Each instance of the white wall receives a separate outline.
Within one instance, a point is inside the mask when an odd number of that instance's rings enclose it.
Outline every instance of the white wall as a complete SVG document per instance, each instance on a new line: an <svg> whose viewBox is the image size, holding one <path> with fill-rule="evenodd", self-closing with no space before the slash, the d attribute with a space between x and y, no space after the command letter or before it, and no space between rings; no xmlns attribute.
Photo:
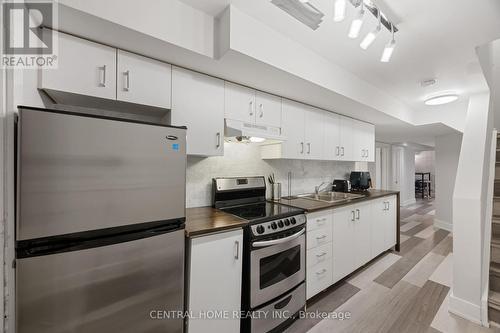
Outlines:
<svg viewBox="0 0 500 333"><path fill-rule="evenodd" d="M473 95L470 99L465 128L463 135L453 198L453 247L454 259L452 292L448 309L453 313L477 323L487 324L482 316L487 308L487 282L485 287L483 276L488 274L483 268L484 229L488 217L486 213L490 176L490 149L493 126L493 112L490 112L490 97L489 93Z"/></svg>
<svg viewBox="0 0 500 333"><path fill-rule="evenodd" d="M225 143L224 150L224 156L207 158L188 156L186 198L188 207L210 206L211 200L212 178L217 177L246 176L266 176L274 172L277 182L282 182L282 195L287 195L287 172L292 171L292 194L307 193L314 192L314 188L324 181L331 181L339 178L348 179L350 171L354 168L354 162L316 161L286 160L261 160L260 155L260 147L257 145L237 143Z"/></svg>
<svg viewBox="0 0 500 333"><path fill-rule="evenodd" d="M453 216L453 196L461 146L462 134L451 134L449 135L435 137L435 169L436 175L435 188L435 206L436 210L434 222L434 226L450 231L452 230Z"/></svg>
<svg viewBox="0 0 500 333"><path fill-rule="evenodd" d="M391 188L394 190L400 190L400 195L401 205L403 206L411 204L415 202L415 152L412 148L400 146L391 146L392 155L391 172ZM398 163L395 162L399 158L399 170L398 167Z"/></svg>

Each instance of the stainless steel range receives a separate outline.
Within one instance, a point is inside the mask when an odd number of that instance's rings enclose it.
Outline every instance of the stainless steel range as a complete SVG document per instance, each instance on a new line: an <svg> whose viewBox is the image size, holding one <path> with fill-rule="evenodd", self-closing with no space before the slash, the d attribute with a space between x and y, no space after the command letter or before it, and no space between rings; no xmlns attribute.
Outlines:
<svg viewBox="0 0 500 333"><path fill-rule="evenodd" d="M243 313L248 315L242 321L242 331L255 333L274 332L281 332L294 321L298 312L304 308L306 300L305 287L305 234L306 218L302 210L265 200L266 188L264 177L244 177L242 178L219 178L213 179L213 203L215 207L250 221L244 232L244 246L242 307Z"/></svg>

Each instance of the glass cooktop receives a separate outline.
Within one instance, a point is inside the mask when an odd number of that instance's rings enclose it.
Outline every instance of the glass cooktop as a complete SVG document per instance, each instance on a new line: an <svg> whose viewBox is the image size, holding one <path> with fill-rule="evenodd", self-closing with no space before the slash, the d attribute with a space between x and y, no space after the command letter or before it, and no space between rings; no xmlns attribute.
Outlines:
<svg viewBox="0 0 500 333"><path fill-rule="evenodd" d="M296 208L275 203L269 202L263 202L261 203L250 204L224 208L222 208L223 211L253 222L253 221L270 220L288 217L291 216L303 213L303 210Z"/></svg>

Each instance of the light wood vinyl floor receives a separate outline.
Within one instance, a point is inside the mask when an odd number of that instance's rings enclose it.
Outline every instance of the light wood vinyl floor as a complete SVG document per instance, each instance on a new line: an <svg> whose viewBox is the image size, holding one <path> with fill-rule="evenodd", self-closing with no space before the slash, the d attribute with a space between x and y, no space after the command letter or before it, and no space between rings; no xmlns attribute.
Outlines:
<svg viewBox="0 0 500 333"><path fill-rule="evenodd" d="M380 256L345 279L308 301L307 312L311 314L320 312L343 314L350 314L350 319L341 320L334 318L319 319L313 316L298 320L284 332L289 333L401 333L405 332L418 333L440 332L452 333L500 332L500 329L481 327L451 314L447 310L450 288L452 284L452 236L449 232L433 228L434 209L433 200L417 200L416 204L401 208L401 252L390 251Z"/></svg>

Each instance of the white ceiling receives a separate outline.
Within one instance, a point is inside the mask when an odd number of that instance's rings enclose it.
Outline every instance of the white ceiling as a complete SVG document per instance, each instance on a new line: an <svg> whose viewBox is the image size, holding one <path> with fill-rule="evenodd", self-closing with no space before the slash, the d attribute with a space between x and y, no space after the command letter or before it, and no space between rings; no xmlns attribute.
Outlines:
<svg viewBox="0 0 500 333"><path fill-rule="evenodd" d="M500 37L500 0L385 0L383 6L387 6L398 25L399 31L396 35L397 46L391 62L386 64L379 61L384 46L390 38L390 34L385 30L368 50L364 51L359 47L360 38L356 40L347 39L347 33L354 10L349 4L348 19L341 23L336 23L332 21L333 0L309 0L325 13L325 19L319 30L313 31L286 14L266 0L181 0L186 3L213 16L217 16L230 3L274 29L286 35L319 54L399 99L416 111L435 111L422 103L425 97L436 92L453 90L461 94L462 103L456 103L457 109L465 106L469 95L486 89L485 82L475 55L475 47ZM362 35L371 30L376 24L376 19L367 14ZM420 86L420 81L435 77L438 83L425 89Z"/></svg>

